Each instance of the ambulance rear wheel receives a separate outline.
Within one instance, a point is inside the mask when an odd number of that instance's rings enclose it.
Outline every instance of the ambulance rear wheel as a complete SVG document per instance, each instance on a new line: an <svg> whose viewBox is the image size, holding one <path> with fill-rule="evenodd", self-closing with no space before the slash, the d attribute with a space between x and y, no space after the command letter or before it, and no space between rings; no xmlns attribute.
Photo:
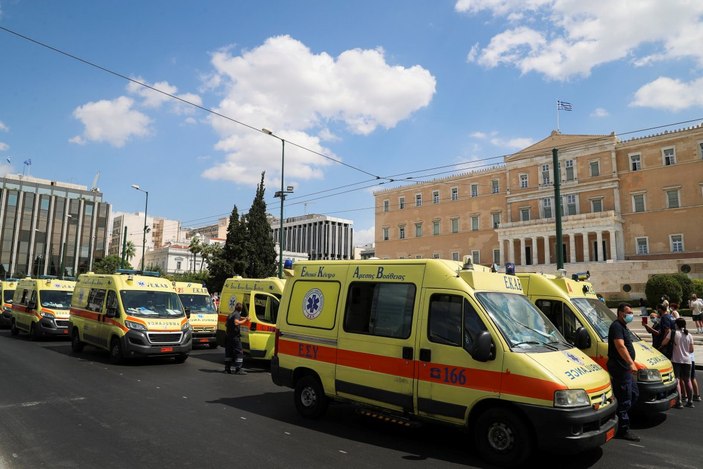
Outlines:
<svg viewBox="0 0 703 469"><path fill-rule="evenodd" d="M71 346L72 350L74 353L78 353L82 352L84 347L84 343L80 340L80 336L78 331L79 330L74 328L72 333L71 342Z"/></svg>
<svg viewBox="0 0 703 469"><path fill-rule="evenodd" d="M508 409L500 408L494 408L484 412L477 420L475 436L477 450L485 460L499 466L514 467L523 465L530 455L532 445L530 439L530 435L527 425L513 412Z"/></svg>
<svg viewBox="0 0 703 469"><path fill-rule="evenodd" d="M11 335L16 336L19 334L19 330L16 325L16 323L14 319L12 319L10 331L11 333Z"/></svg>
<svg viewBox="0 0 703 469"><path fill-rule="evenodd" d="M318 378L312 375L306 375L296 382L294 395L296 408L303 417L314 419L321 417L325 413L328 404L328 400L324 393L323 388Z"/></svg>
<svg viewBox="0 0 703 469"><path fill-rule="evenodd" d="M118 364L122 362L123 358L122 347L119 339L115 337L111 340L110 347L110 361L114 364Z"/></svg>

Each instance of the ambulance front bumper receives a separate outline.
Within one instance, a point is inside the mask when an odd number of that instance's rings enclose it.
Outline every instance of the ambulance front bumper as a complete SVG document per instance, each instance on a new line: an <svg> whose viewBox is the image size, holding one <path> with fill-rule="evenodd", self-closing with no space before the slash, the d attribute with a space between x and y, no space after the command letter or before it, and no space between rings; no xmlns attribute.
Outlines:
<svg viewBox="0 0 703 469"><path fill-rule="evenodd" d="M122 338L123 352L126 357L178 356L191 353L192 347L192 333L190 330L184 331L175 331L167 333L151 333L133 330L129 330Z"/></svg>
<svg viewBox="0 0 703 469"><path fill-rule="evenodd" d="M660 383L649 383L637 382L639 393L639 398L633 410L647 414L652 414L666 411L674 405L678 396L675 381L669 384Z"/></svg>
<svg viewBox="0 0 703 469"><path fill-rule="evenodd" d="M69 328L68 330L69 323L69 319L55 319L48 317L42 317L40 321L37 323L39 332L41 335L50 336L60 336L69 337Z"/></svg>
<svg viewBox="0 0 703 469"><path fill-rule="evenodd" d="M617 403L613 397L613 403L604 408L596 410L590 407L572 409L550 408L522 404L518 405L526 415L534 427L538 446L542 449L556 452L575 453L599 447L606 443L615 433L618 420L616 415Z"/></svg>
<svg viewBox="0 0 703 469"><path fill-rule="evenodd" d="M0 315L0 326L4 327L8 327L11 326L12 318L12 311L3 309L1 314Z"/></svg>

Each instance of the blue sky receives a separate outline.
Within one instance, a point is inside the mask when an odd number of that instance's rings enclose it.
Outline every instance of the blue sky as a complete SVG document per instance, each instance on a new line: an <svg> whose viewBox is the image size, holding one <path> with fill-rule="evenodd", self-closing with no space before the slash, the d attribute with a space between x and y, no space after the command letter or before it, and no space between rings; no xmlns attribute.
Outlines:
<svg viewBox="0 0 703 469"><path fill-rule="evenodd" d="M703 118L703 1L464 0L250 1L0 0L0 28L0 51L0 170L90 186L99 171L99 186L114 211L142 212L145 195L129 187L134 183L149 191L149 214L182 221L185 226L203 226L229 214L236 203L241 213L249 208L262 171L266 172L266 199L270 213L279 214L280 203L272 196L280 187L281 141L257 130L267 128L286 141L285 184L295 186L285 205L285 216L319 213L354 220L357 243L373 241L374 209L373 191L484 166L546 137L557 126L556 99L570 102L574 110L559 113L560 131L569 134L620 134L628 138L640 130ZM129 81L12 34L18 33L134 80ZM133 81L144 83L199 107L154 92Z"/></svg>

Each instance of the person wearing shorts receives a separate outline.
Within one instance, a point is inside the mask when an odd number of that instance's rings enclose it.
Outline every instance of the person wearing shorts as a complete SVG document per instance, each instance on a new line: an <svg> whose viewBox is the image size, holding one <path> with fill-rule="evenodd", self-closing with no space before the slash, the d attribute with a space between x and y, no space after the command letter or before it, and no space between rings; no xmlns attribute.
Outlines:
<svg viewBox="0 0 703 469"><path fill-rule="evenodd" d="M675 375L678 381L679 393L679 399L674 408L680 409L684 407L684 402L686 407L694 408L693 401L693 390L691 382L691 367L693 354L694 350L693 345L693 338L686 328L686 321L682 317L675 320L675 327L672 338L674 343L671 361L672 361Z"/></svg>
<svg viewBox="0 0 703 469"><path fill-rule="evenodd" d="M693 293L689 302L689 307L691 310L692 318L696 325L696 333L703 333L703 299L697 298L697 294Z"/></svg>

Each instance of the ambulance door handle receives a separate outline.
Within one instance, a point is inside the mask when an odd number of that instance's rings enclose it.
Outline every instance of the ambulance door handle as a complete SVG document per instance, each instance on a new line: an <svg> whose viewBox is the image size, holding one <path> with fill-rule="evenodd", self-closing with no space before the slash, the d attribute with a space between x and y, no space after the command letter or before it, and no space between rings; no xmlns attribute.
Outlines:
<svg viewBox="0 0 703 469"><path fill-rule="evenodd" d="M426 362L430 362L431 360L431 350L429 349L420 349L420 360Z"/></svg>
<svg viewBox="0 0 703 469"><path fill-rule="evenodd" d="M408 346L402 348L402 358L406 360L412 360L413 358L413 347L406 347Z"/></svg>

